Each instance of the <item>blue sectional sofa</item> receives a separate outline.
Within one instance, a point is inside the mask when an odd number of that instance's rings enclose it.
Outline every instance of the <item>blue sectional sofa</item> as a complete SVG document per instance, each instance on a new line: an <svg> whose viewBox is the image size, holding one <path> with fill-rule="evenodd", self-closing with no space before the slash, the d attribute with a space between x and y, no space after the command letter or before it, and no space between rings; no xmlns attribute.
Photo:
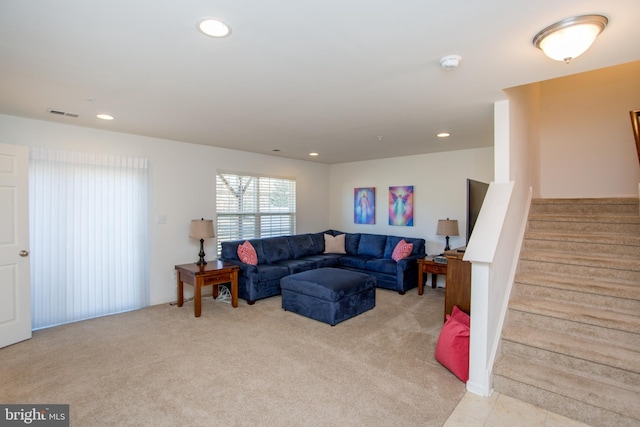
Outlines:
<svg viewBox="0 0 640 427"><path fill-rule="evenodd" d="M223 242L220 260L240 266L238 285L238 296L251 304L257 300L281 294L280 279L288 275L322 267L336 267L366 273L376 278L378 287L397 291L401 294L417 286L418 276L417 259L425 256L425 239L363 233L344 233L334 230L329 230L324 232L248 240L256 250L258 265L252 265L241 262L237 254L238 247L245 240ZM325 254L325 241L324 234L336 235L345 234L345 254ZM396 262L391 258L394 248L401 239L413 244L413 251L408 257Z"/></svg>

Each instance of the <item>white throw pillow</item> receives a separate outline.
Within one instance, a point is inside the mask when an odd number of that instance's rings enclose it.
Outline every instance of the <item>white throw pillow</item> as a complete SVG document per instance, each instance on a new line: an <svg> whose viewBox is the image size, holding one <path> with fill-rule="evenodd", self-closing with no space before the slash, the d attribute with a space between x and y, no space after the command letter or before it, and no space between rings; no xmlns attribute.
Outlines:
<svg viewBox="0 0 640 427"><path fill-rule="evenodd" d="M324 254L346 254L345 247L345 234L341 234L336 236L333 236L328 234L324 234L325 244L325 249Z"/></svg>

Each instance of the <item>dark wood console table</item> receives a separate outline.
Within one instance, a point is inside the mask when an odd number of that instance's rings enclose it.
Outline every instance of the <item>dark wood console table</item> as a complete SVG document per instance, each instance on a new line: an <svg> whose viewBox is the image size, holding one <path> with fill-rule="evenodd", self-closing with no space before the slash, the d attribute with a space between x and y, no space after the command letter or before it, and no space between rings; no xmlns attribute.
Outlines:
<svg viewBox="0 0 640 427"><path fill-rule="evenodd" d="M444 318L446 321L446 315L451 313L454 306L458 306L463 311L470 315L471 291L471 263L462 259L464 255L464 248L460 248L445 252L445 256L448 262L447 267L447 274L445 294L445 305Z"/></svg>

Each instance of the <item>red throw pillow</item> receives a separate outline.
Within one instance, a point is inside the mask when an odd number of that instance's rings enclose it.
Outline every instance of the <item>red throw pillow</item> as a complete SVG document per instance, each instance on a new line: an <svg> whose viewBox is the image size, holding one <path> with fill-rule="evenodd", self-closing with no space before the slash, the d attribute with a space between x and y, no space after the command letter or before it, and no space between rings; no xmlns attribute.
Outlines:
<svg viewBox="0 0 640 427"><path fill-rule="evenodd" d="M249 241L245 241L244 243L238 246L237 253L240 261L247 264L256 265L258 264L257 254L254 247Z"/></svg>
<svg viewBox="0 0 640 427"><path fill-rule="evenodd" d="M449 370L462 381L466 383L469 377L469 340L470 335L469 328L463 324L458 322L447 314L447 319L442 329L437 343L435 355L436 360Z"/></svg>
<svg viewBox="0 0 640 427"><path fill-rule="evenodd" d="M455 320L461 323L469 328L470 326L470 316L466 313L461 310L458 306L454 306L452 310L452 312L451 317Z"/></svg>
<svg viewBox="0 0 640 427"><path fill-rule="evenodd" d="M396 246L392 254L392 259L397 262L402 259L408 257L411 253L413 249L413 243L407 243L403 238Z"/></svg>

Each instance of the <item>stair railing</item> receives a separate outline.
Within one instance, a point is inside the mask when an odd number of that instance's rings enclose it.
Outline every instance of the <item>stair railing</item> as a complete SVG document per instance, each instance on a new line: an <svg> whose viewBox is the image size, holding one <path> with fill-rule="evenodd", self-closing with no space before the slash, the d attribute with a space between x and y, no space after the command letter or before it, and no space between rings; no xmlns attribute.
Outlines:
<svg viewBox="0 0 640 427"><path fill-rule="evenodd" d="M632 123L632 126L634 134L639 162L640 160L640 110L633 110L635 111L630 111L630 115Z"/></svg>

